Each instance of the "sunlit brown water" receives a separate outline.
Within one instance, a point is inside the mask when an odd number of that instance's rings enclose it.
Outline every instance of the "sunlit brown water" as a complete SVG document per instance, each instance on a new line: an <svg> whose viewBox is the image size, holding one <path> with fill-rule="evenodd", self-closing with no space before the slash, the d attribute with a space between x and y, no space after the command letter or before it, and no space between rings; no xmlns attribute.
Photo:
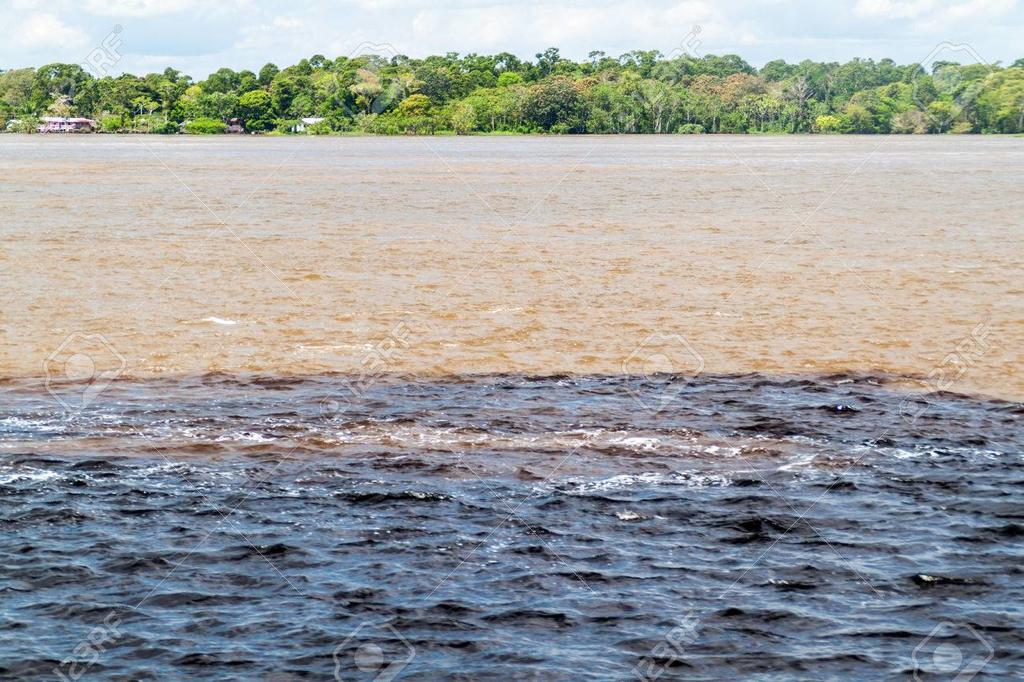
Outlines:
<svg viewBox="0 0 1024 682"><path fill-rule="evenodd" d="M952 390L1013 398L1024 396L1022 246L1024 140L998 137L856 137L314 138L2 137L0 141L0 185L4 209L0 224L0 376L41 376L48 356L61 363L76 347L61 345L73 333L102 334L118 357L103 359L130 376L190 374L219 370L279 375L329 372L520 373L822 373L843 370L926 376L982 325L986 347L961 359Z"/></svg>

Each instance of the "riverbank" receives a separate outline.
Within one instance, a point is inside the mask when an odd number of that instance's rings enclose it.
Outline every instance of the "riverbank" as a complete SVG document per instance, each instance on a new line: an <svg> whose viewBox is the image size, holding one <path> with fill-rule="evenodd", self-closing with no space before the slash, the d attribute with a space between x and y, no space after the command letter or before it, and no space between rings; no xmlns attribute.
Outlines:
<svg viewBox="0 0 1024 682"><path fill-rule="evenodd" d="M199 81L172 68L142 77L130 75L96 77L76 64L51 64L40 70L29 68L0 72L0 127L43 116L94 118L104 130L141 129L176 132L182 124L203 132L242 128L258 132L301 130L398 134L448 130L456 132L641 133L775 133L780 132L867 133L1024 132L1024 114L1018 93L1024 84L1024 58L1006 66L976 62L950 61L935 53L933 64L897 64L891 60L853 59L846 63L772 60L758 69L736 55L661 54L657 51L633 51L614 58L599 52L581 63L563 58L555 47L538 54L536 63L508 55L445 55L413 60L379 44L369 53L329 59L320 54L283 69L268 63L257 72L223 68Z"/></svg>
<svg viewBox="0 0 1024 682"><path fill-rule="evenodd" d="M798 137L815 136L870 137L883 138L892 134L830 132L826 133L813 131L789 133L785 132L697 133L574 133L519 132L507 131L484 132L480 131L461 133L449 130L441 130L431 133L378 133L359 131L335 131L319 133L258 132L236 133L160 133L140 131L121 131L115 132L97 131L91 135L178 137L265 137L269 138L286 137L400 137L565 137L628 137L639 136L663 138L680 136L687 137L699 135L721 137L737 136L752 137ZM930 133L926 132L894 135L900 137L972 136L1022 138L1024 134L1011 134L987 132L958 131L960 132ZM20 136L39 135L55 136L68 134L77 135L91 133L35 133L0 131L0 135Z"/></svg>

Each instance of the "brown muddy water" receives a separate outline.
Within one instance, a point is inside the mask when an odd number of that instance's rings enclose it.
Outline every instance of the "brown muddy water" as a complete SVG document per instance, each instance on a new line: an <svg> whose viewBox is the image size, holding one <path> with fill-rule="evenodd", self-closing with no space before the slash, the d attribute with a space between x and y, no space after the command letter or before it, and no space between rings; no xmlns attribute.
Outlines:
<svg viewBox="0 0 1024 682"><path fill-rule="evenodd" d="M986 137L734 137L319 139L0 136L0 665L0 679L203 680L1024 680L1024 426L1022 242L1024 139Z"/></svg>
<svg viewBox="0 0 1024 682"><path fill-rule="evenodd" d="M71 333L101 334L120 357L108 359L126 376L197 374L213 371L292 375L362 371L377 346L391 344L383 370L441 375L496 372L610 374L636 371L819 374L842 370L926 377L982 325L984 352L972 352L965 371L946 371L944 388L1011 398L1023 397L1024 273L1024 139L996 137L897 137L275 138L49 137L2 136L0 142L2 325L0 376L34 376Z"/></svg>

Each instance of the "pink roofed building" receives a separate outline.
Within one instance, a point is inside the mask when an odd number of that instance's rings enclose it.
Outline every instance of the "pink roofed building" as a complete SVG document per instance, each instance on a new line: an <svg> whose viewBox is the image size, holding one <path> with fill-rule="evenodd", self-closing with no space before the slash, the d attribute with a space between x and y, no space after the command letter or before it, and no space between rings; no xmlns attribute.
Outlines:
<svg viewBox="0 0 1024 682"><path fill-rule="evenodd" d="M38 132L43 133L86 133L93 132L99 127L99 123L93 119L83 118L43 117L42 122L37 128Z"/></svg>

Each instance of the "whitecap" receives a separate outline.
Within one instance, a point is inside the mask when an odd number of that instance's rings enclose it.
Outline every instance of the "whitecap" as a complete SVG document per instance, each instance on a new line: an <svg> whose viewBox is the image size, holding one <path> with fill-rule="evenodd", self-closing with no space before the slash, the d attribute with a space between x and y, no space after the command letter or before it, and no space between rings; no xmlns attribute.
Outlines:
<svg viewBox="0 0 1024 682"><path fill-rule="evenodd" d="M57 472L29 467L20 469L8 468L6 472L0 473L0 484L7 484L24 481L39 482L63 478L63 476Z"/></svg>
<svg viewBox="0 0 1024 682"><path fill-rule="evenodd" d="M575 496L584 496L635 487L678 486L697 488L729 486L732 482L727 476L712 474L696 474L680 473L666 474L654 472L645 472L638 474L622 474L599 480L583 481L572 479L567 482L572 486L561 490L565 494Z"/></svg>

